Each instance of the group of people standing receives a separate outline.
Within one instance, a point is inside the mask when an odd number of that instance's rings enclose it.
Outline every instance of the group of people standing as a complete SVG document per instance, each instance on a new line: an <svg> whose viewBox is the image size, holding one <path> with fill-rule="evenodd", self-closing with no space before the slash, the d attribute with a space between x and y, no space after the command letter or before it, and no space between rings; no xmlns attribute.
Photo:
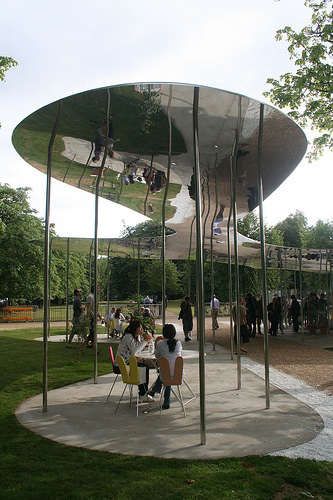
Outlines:
<svg viewBox="0 0 333 500"><path fill-rule="evenodd" d="M85 339L87 347L92 347L94 340L94 288L92 287L87 297L85 305L82 302L82 294L81 289L77 288L74 291L73 308L72 329L70 333L68 342L71 343L75 334L80 338ZM87 335L87 330L89 332Z"/></svg>

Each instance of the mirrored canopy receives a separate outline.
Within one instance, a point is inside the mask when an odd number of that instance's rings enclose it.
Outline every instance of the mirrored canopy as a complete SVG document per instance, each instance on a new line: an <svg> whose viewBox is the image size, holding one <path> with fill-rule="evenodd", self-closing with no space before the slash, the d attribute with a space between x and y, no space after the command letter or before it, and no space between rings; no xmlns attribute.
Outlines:
<svg viewBox="0 0 333 500"><path fill-rule="evenodd" d="M29 164L45 173L50 135L54 124L59 102L61 105L52 159L52 177L89 192L95 192L97 176L101 171L100 196L135 210L157 221L161 220L162 205L167 178L169 146L171 150L170 182L168 187L166 209L166 226L175 232L167 237L166 258L185 258L195 250L195 192L193 178L193 85L162 83L140 83L101 88L70 96L41 108L22 121L13 132L13 143L18 152ZM211 233L213 232L213 250L216 255L226 255L226 224L230 208L230 158L237 128L239 135L236 192L239 218L258 206L257 173L257 152L260 102L247 97L214 88L199 87L199 145L203 200L202 213L204 245L209 250ZM265 105L263 132L263 186L265 199L286 179L301 160L306 150L307 142L303 131L289 118L271 106ZM246 246L240 245L240 258L247 258ZM104 168L101 173L104 151L106 156Z"/></svg>

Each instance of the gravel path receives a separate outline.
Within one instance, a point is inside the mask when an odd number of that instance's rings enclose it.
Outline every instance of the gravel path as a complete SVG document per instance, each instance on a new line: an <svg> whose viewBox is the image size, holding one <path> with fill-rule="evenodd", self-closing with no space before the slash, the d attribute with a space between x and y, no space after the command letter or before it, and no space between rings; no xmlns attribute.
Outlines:
<svg viewBox="0 0 333 500"><path fill-rule="evenodd" d="M306 332L304 342L302 344L301 336L295 339L291 333L287 332L285 334L275 337L269 336L269 347L270 365L276 369L303 381L319 390L324 390L329 394L333 395L333 351L325 350L323 345L323 338L319 333L317 339L311 338L311 344L307 344ZM243 346L247 351L249 358L260 363L264 363L264 349L263 336L258 336ZM217 334L217 342L226 347L229 345L229 329L225 327ZM332 332L324 337L326 346L333 346L333 336ZM207 335L207 340L212 337L210 330Z"/></svg>

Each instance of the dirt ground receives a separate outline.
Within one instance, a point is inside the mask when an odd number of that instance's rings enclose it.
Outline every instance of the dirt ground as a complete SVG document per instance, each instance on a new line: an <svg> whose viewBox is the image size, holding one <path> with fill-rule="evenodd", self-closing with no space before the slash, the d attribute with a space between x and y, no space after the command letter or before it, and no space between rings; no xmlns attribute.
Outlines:
<svg viewBox="0 0 333 500"><path fill-rule="evenodd" d="M295 377L320 390L324 390L333 396L333 333L311 335L305 331L303 338L301 334L296 335L287 329L284 334L280 334L276 337L269 336L269 353L270 365L279 370ZM247 356L253 360L262 363L264 362L264 343L262 335L258 335L254 338L251 338L249 343L242 345L247 352ZM230 344L229 329L226 324L216 332L216 339L217 343L228 348ZM212 331L207 329L207 340L212 340ZM325 347L332 347L332 350L326 350Z"/></svg>

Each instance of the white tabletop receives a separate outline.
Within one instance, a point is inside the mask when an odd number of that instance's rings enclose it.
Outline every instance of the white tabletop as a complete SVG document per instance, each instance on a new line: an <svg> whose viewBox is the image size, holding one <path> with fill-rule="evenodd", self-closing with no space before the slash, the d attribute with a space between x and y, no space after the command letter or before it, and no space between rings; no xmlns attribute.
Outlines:
<svg viewBox="0 0 333 500"><path fill-rule="evenodd" d="M181 356L185 359L198 359L199 357L199 352L194 350L182 350L182 352ZM155 359L155 353L151 353L147 351L143 351L136 353L136 357L147 359Z"/></svg>

